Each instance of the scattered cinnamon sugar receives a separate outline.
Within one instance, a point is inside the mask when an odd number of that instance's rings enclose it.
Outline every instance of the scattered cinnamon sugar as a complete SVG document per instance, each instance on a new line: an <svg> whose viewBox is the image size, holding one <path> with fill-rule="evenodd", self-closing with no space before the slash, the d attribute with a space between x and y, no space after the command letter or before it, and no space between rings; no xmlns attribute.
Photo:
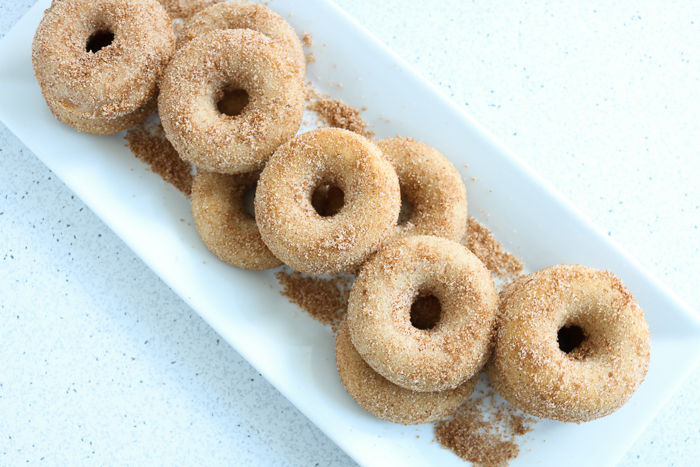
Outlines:
<svg viewBox="0 0 700 467"><path fill-rule="evenodd" d="M460 242L465 246L480 259L493 275L503 280L512 280L518 277L522 273L524 266L523 262L518 258L512 254L504 251L502 244L495 239L491 231L472 216L468 216L467 223L467 232Z"/></svg>
<svg viewBox="0 0 700 467"><path fill-rule="evenodd" d="M308 47L312 47L313 45L313 38L311 34L305 31L303 34L303 38L302 39L304 46Z"/></svg>
<svg viewBox="0 0 700 467"><path fill-rule="evenodd" d="M463 459L473 463L476 467L504 467L508 465L509 461L517 457L520 451L516 438L532 431L537 419L524 414L508 404L496 400L494 391L489 389L480 394L473 396L461 406L448 418L435 423L435 434L437 441Z"/></svg>
<svg viewBox="0 0 700 467"><path fill-rule="evenodd" d="M347 310L348 300L353 279L352 277L337 275L329 279L304 275L296 271L291 272L280 271L274 274L284 289L281 294L305 311L314 319L325 325L330 325L334 333L338 330Z"/></svg>
<svg viewBox="0 0 700 467"><path fill-rule="evenodd" d="M316 59L313 53L314 52L310 52L307 57L306 61L308 62L306 63L311 63L316 62Z"/></svg>
<svg viewBox="0 0 700 467"><path fill-rule="evenodd" d="M166 138L161 123L149 124L143 122L128 130L125 138L132 153L140 160L149 165L152 171L162 177L164 181L170 183L188 197L191 192L193 177L190 164L182 160L172 145Z"/></svg>
<svg viewBox="0 0 700 467"><path fill-rule="evenodd" d="M315 88L310 88L307 92L307 109L318 113L322 121L328 126L348 130L370 138L374 136L375 132L367 130L368 124L360 117L358 109L350 106L339 99L333 99L327 94L319 93Z"/></svg>

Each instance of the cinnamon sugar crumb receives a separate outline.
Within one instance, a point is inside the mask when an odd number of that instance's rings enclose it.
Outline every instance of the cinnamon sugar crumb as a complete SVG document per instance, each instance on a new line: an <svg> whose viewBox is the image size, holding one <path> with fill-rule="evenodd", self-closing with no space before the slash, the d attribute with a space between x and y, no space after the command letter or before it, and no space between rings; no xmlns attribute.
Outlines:
<svg viewBox="0 0 700 467"><path fill-rule="evenodd" d="M166 138L161 123L147 125L146 120L128 130L125 137L128 147L137 158L150 166L151 171L161 176L163 180L171 184L188 197L191 192L193 177L190 164L182 160L172 145Z"/></svg>
<svg viewBox="0 0 700 467"><path fill-rule="evenodd" d="M328 279L304 275L296 271L290 272L280 271L274 274L283 288L281 295L288 297L290 302L295 304L305 311L315 320L325 325L330 325L334 333L337 331L347 311L348 301L353 278L346 276L338 275Z"/></svg>
<svg viewBox="0 0 700 467"><path fill-rule="evenodd" d="M435 434L437 441L463 459L473 463L476 467L506 467L510 461L518 456L520 449L517 443L517 437L522 436L532 431L537 419L524 414L508 404L501 401L496 401L494 392L490 389L478 396L474 396L468 400L461 406L448 418L435 423Z"/></svg>
<svg viewBox="0 0 700 467"><path fill-rule="evenodd" d="M470 215L467 220L467 230L460 243L467 247L476 256L480 259L493 275L503 280L512 280L518 277L522 273L524 266L523 262L518 258L512 254L504 251L502 244L496 240L490 230Z"/></svg>
<svg viewBox="0 0 700 467"><path fill-rule="evenodd" d="M313 45L313 38L311 34L305 31L303 34L303 38L302 39L304 46L308 47L312 47Z"/></svg>
<svg viewBox="0 0 700 467"><path fill-rule="evenodd" d="M359 110L350 106L339 99L332 99L329 95L320 93L316 89L312 88L307 91L307 109L318 113L322 121L327 125L334 128L339 128L351 131L369 138L373 137L376 132L367 130L368 125L359 115Z"/></svg>
<svg viewBox="0 0 700 467"><path fill-rule="evenodd" d="M310 52L307 57L307 63L311 63L316 62L316 59L313 53L314 52Z"/></svg>

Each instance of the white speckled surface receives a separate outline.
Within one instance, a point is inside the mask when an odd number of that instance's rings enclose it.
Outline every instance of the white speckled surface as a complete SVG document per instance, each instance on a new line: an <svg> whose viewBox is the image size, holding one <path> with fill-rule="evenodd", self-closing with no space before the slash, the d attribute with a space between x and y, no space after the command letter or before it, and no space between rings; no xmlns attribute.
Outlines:
<svg viewBox="0 0 700 467"><path fill-rule="evenodd" d="M351 465L355 464L251 368L109 231L18 139L0 123L0 414L0 465ZM661 2L619 2L615 5L557 6L542 2L464 2L460 1L382 2L339 0L335 2L464 108L590 217L695 310L700 309L700 297L696 291L700 259L700 117L700 7L691 4L669 6ZM621 465L694 465L700 457L700 371L695 370L623 459ZM35 1L0 1L0 36L4 35Z"/></svg>

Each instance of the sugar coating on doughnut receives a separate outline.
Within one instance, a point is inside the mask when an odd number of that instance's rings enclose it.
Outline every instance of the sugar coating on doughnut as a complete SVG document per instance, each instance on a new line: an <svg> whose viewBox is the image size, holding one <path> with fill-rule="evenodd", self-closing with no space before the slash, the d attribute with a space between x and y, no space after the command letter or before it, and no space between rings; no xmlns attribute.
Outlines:
<svg viewBox="0 0 700 467"><path fill-rule="evenodd" d="M411 235L432 235L446 238L453 241L459 242L465 234L467 217L467 199L466 190L460 175L452 164L440 153L428 145L409 138L397 137L376 141L377 145L392 164L398 176L402 195L413 208L412 214L407 221L396 226L395 231L391 239L395 240Z"/></svg>
<svg viewBox="0 0 700 467"><path fill-rule="evenodd" d="M227 0L158 0L165 9L170 17L173 19L181 19L185 20L190 18L197 13L207 8L212 5Z"/></svg>
<svg viewBox="0 0 700 467"><path fill-rule="evenodd" d="M355 347L362 357L375 371L399 386L416 391L436 391L454 388L478 373L487 360L494 336L498 297L492 278L485 266L466 248L452 241L432 236L410 236L392 243L378 253L363 266L353 286L348 306L348 321ZM433 328L426 330L415 328L410 317L412 304L417 297L428 293L440 300L441 310L439 320Z"/></svg>
<svg viewBox="0 0 700 467"><path fill-rule="evenodd" d="M302 272L319 275L355 270L374 252L391 233L398 217L400 199L398 179L391 165L376 146L364 137L345 130L322 128L298 135L275 152L262 173L255 198L255 212L262 237L272 252L286 264ZM336 215L323 217L312 207L312 198L315 188L326 184L336 185L344 192L344 205Z"/></svg>
<svg viewBox="0 0 700 467"><path fill-rule="evenodd" d="M199 35L218 29L250 29L261 33L278 43L289 61L296 65L300 74L305 75L306 60L301 42L293 28L278 14L265 6L247 1L232 0L213 5L199 12L186 22L183 30L178 39L178 48Z"/></svg>
<svg viewBox="0 0 700 467"><path fill-rule="evenodd" d="M246 190L256 187L260 171L243 174L219 174L199 170L194 179L191 196L191 207L197 230L208 249L225 262L240 268L252 270L261 270L279 267L283 263L273 255L263 242L253 216L244 207L244 197Z"/></svg>
<svg viewBox="0 0 700 467"><path fill-rule="evenodd" d="M608 415L626 403L646 376L650 355L650 338L649 327L635 298L617 277L610 272L576 265L560 265L544 269L520 279L502 292L497 339L493 356L487 367L487 373L495 390L518 409L536 416L567 422L585 422ZM583 330L583 342L567 353L560 349L559 329L575 327Z"/></svg>
<svg viewBox="0 0 700 467"><path fill-rule="evenodd" d="M170 21L163 7L155 0L68 0L53 3L46 12L35 34L32 49L32 59L35 75L50 109L58 118L82 131L102 134L120 131L146 118L154 109L154 98L165 67L174 53L175 39ZM99 34L114 37L105 40L104 46L95 52L87 50L92 38Z"/></svg>
<svg viewBox="0 0 700 467"><path fill-rule="evenodd" d="M73 111L56 101L46 99L46 102L53 115L59 120L82 132L101 135L113 134L132 127L137 124L142 122L157 109L157 95L154 95L149 101L133 111L122 116L110 117L97 117L89 116Z"/></svg>
<svg viewBox="0 0 700 467"><path fill-rule="evenodd" d="M390 422L406 425L414 425L433 422L448 415L466 400L472 394L479 376L472 377L455 389L437 392L419 392L406 389L394 384L374 371L362 358L352 345L347 321L343 321L337 334L335 347L337 367L342 381L348 392L355 401L368 412L377 417Z"/></svg>
<svg viewBox="0 0 700 467"><path fill-rule="evenodd" d="M245 29L211 31L197 37L178 50L167 70L161 86L158 106L165 133L182 158L206 170L221 173L243 173L261 169L276 148L294 136L300 126L304 107L304 91L303 80L272 40L258 32ZM217 102L228 89L244 89L249 97L249 102L239 115L231 116L218 112Z"/></svg>

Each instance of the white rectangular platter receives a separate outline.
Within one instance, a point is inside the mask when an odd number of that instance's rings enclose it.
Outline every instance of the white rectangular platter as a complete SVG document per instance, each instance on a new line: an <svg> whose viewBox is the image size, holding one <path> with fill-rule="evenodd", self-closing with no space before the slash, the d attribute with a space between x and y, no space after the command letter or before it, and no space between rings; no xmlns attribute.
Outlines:
<svg viewBox="0 0 700 467"><path fill-rule="evenodd" d="M342 387L335 366L331 329L315 322L278 294L279 285L271 272L242 271L218 261L201 242L194 227L188 200L131 155L121 134L104 137L79 133L55 120L45 104L33 75L30 52L33 34L50 0L41 0L0 43L0 119L141 258L255 368L356 461L363 465L428 465L461 466L465 463L433 441L432 426L402 427L373 418L357 406ZM536 425L512 465L614 465L700 359L700 323L697 316L515 156L434 87L327 0L273 0L269 6L291 22L300 34L306 30L314 36L316 61L306 75L318 89L358 107L368 106L365 118L373 123L378 137L405 135L431 144L452 161L466 181L477 176L480 183L467 185L471 213L494 230L496 237L526 262L530 271L558 263L578 263L615 272L635 294L644 309L652 331L652 362L646 380L627 406L607 418L581 425L544 421Z"/></svg>

